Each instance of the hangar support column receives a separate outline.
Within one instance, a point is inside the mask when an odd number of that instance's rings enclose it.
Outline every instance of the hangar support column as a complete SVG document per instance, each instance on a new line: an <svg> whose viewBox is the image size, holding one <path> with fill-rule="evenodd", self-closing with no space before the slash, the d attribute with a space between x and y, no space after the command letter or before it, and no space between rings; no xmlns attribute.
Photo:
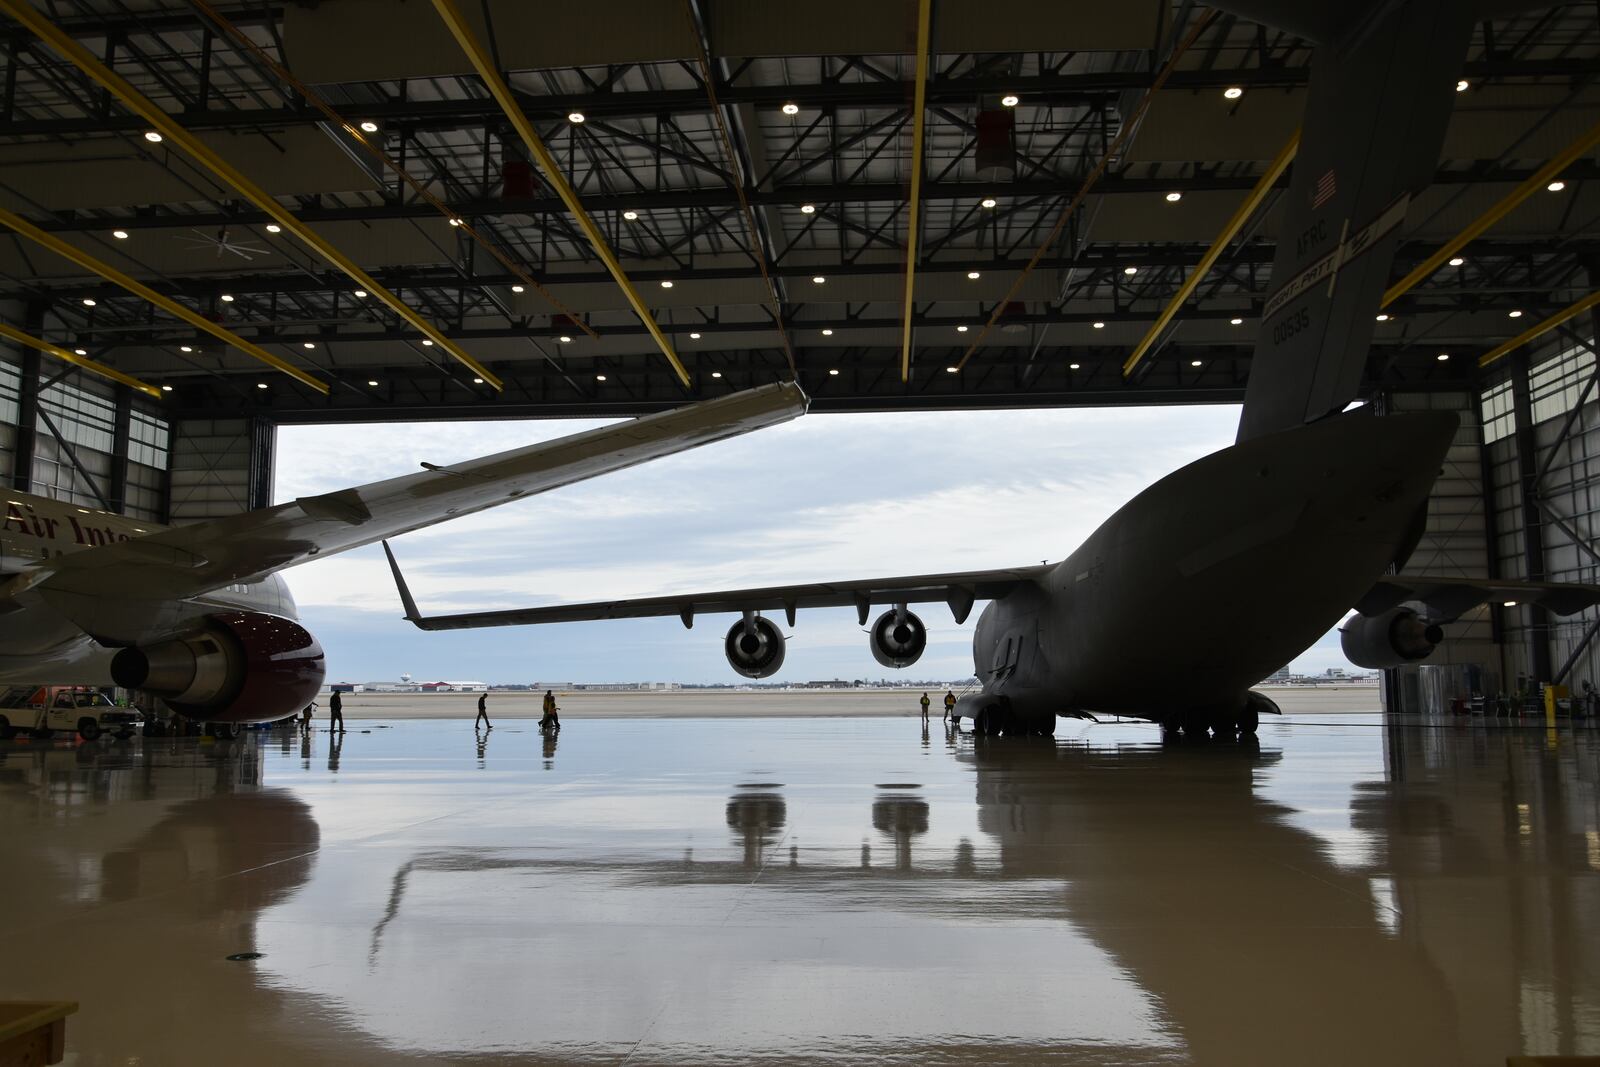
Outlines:
<svg viewBox="0 0 1600 1067"><path fill-rule="evenodd" d="M1524 576L1529 581L1544 581L1547 577L1544 553L1544 522L1538 499L1539 468L1537 455L1538 449L1530 398L1529 357L1524 351L1518 355L1512 378L1512 393L1523 535L1522 539ZM1525 610L1531 613L1531 623L1527 637L1530 674L1535 683L1552 679L1548 611L1536 605L1526 605Z"/></svg>

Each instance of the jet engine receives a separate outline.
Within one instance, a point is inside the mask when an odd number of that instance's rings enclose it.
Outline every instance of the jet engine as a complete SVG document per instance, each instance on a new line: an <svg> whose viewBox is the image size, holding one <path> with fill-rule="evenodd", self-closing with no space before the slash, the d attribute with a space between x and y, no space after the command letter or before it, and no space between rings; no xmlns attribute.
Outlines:
<svg viewBox="0 0 1600 1067"><path fill-rule="evenodd" d="M1400 607L1376 616L1355 616L1341 630L1341 642L1344 654L1352 663L1365 668L1389 668L1426 659L1444 638L1442 627L1436 623L1429 623L1409 608Z"/></svg>
<svg viewBox="0 0 1600 1067"><path fill-rule="evenodd" d="M117 685L154 694L186 718L215 722L275 721L297 712L314 699L325 677L324 653L317 639L293 620L263 613L239 612L211 615L200 630L152 645L123 648L112 659L111 674Z"/></svg>
<svg viewBox="0 0 1600 1067"><path fill-rule="evenodd" d="M785 654L785 639L773 623L759 614L735 622L725 637L725 653L730 664L739 674L752 679L770 677L782 667Z"/></svg>
<svg viewBox="0 0 1600 1067"><path fill-rule="evenodd" d="M901 607L886 612L873 622L870 632L870 649L875 659L883 666L897 669L913 665L924 652L927 642L926 627L917 615Z"/></svg>

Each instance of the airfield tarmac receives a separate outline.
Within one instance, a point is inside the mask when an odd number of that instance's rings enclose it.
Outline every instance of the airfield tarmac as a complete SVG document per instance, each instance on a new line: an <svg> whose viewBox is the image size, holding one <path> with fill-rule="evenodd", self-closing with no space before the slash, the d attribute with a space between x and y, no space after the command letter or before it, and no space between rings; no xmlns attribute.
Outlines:
<svg viewBox="0 0 1600 1067"><path fill-rule="evenodd" d="M563 722L568 718L743 718L917 716L922 690L750 690L708 690L620 691L561 690L556 693ZM478 693L363 693L344 696L343 713L347 719L475 718ZM1278 702L1285 714L1314 714L1372 713L1381 710L1377 686L1330 686L1265 687L1261 690ZM540 718L543 692L490 691L488 709L491 719ZM941 715L944 689L929 690L933 717ZM319 714L326 716L327 693L318 698Z"/></svg>
<svg viewBox="0 0 1600 1067"><path fill-rule="evenodd" d="M492 1064L751 1064L1502 1064L1511 1053L1600 1054L1600 730L1469 723L1389 725L1373 714L1326 720L1290 715L1264 724L1259 744L1164 744L1152 725L1064 723L1057 739L980 739L899 717L572 718L556 739L516 721L477 735L461 720L362 720L345 734L252 731L234 743L195 738L0 743L1 999L72 999L82 1005L67 1027L69 1065Z"/></svg>

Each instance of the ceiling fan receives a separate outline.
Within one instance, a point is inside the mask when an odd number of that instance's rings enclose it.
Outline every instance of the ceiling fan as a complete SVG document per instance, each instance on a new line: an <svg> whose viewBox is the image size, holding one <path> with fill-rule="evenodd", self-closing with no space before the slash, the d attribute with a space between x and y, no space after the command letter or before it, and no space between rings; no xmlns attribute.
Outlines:
<svg viewBox="0 0 1600 1067"><path fill-rule="evenodd" d="M226 254L235 255L248 262L257 256L271 255L270 249L262 246L230 241L228 226L221 226L213 237L199 228L191 228L191 232L197 236L193 237L179 236L178 240L194 245L216 248L216 258L221 259Z"/></svg>

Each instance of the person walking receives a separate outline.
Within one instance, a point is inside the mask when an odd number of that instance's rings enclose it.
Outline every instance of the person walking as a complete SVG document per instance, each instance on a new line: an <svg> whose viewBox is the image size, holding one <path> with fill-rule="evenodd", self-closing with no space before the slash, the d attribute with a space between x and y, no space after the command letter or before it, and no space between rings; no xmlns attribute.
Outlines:
<svg viewBox="0 0 1600 1067"><path fill-rule="evenodd" d="M943 699L944 711L943 719L947 720L950 719L954 711L957 701L953 691L948 690Z"/></svg>
<svg viewBox="0 0 1600 1067"><path fill-rule="evenodd" d="M560 724L556 702L552 690L547 690L543 700L543 716L539 723L539 729L560 730Z"/></svg>
<svg viewBox="0 0 1600 1067"><path fill-rule="evenodd" d="M333 691L330 697L330 734L336 730L340 733L345 732L342 710L342 697L338 691Z"/></svg>
<svg viewBox="0 0 1600 1067"><path fill-rule="evenodd" d="M924 692L921 697L920 701L921 715L925 721L929 718L930 700L928 693Z"/></svg>
<svg viewBox="0 0 1600 1067"><path fill-rule="evenodd" d="M477 705L477 716L474 723L475 733L477 729L478 720L481 720L487 729L492 729L492 725L489 720L486 711L487 692L480 694Z"/></svg>

